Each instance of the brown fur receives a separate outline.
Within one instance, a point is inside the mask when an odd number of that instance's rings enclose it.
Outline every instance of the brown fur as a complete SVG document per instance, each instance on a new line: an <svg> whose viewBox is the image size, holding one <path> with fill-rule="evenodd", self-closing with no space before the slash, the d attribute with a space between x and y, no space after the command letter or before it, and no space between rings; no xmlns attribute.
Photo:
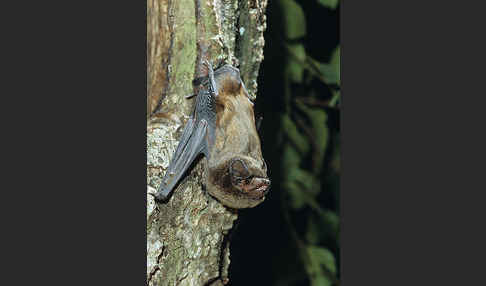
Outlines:
<svg viewBox="0 0 486 286"><path fill-rule="evenodd" d="M266 165L262 155L259 137L256 128L253 108L253 104L249 99L248 93L240 77L238 70L228 65L214 72L219 94L216 100L216 118L215 143L211 149L208 164L207 191L225 205L234 208L244 208L253 207L264 201L270 182L267 175ZM230 165L237 160L241 160L246 166L251 177L236 182L230 171Z"/></svg>

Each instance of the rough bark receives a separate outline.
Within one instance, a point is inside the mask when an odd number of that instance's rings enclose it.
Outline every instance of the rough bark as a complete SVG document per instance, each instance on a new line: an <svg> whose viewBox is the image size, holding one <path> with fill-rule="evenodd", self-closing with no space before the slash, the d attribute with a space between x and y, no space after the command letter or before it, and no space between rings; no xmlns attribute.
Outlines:
<svg viewBox="0 0 486 286"><path fill-rule="evenodd" d="M240 69L242 78L251 96L255 96L257 88L256 81L260 64L263 58L263 32L266 28L264 11L268 0L147 0L147 185L147 192L154 192L158 186L176 147L184 125L193 108L194 99L185 99L184 96L193 93L192 80L197 77L205 75L201 63L203 59L211 59L215 65L221 62L232 64ZM188 174L174 192L168 203L156 204L151 196L147 194L147 285L222 285L228 281L229 253L229 242L227 238L238 213L223 206L205 192L202 182L205 160L203 158Z"/></svg>

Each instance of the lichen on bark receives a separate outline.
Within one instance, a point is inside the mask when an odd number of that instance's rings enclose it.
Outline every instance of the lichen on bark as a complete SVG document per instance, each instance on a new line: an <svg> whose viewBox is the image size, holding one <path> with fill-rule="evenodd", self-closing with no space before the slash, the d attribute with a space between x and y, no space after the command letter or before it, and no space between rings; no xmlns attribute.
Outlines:
<svg viewBox="0 0 486 286"><path fill-rule="evenodd" d="M193 91L192 80L196 77L204 74L200 61L207 58L215 64L228 63L238 67L251 95L255 96L257 88L256 81L260 64L263 59L263 32L265 28L265 16L266 0L147 0L147 194L147 285L222 285L228 282L228 269L230 261L228 234L237 218L237 212L225 207L205 192L203 180L205 159L201 160L183 179L167 203L156 203L148 193L156 190L174 152L184 125L191 114L193 107L193 99L184 98Z"/></svg>

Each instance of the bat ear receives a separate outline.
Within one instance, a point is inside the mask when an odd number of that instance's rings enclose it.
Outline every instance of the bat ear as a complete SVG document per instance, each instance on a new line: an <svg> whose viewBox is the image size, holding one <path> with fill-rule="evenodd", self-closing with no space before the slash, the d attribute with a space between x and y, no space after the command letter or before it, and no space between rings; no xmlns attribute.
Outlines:
<svg viewBox="0 0 486 286"><path fill-rule="evenodd" d="M237 89L239 92L243 92L245 91L245 87L242 81L240 81Z"/></svg>
<svg viewBox="0 0 486 286"><path fill-rule="evenodd" d="M239 91L245 95L246 95L246 96L252 104L254 103L255 99L254 97L250 96L250 95L247 90L242 80L241 79L238 87Z"/></svg>
<svg viewBox="0 0 486 286"><path fill-rule="evenodd" d="M240 159L233 159L230 164L229 167L229 172L232 178L237 179L244 179L249 177L250 173L245 163Z"/></svg>

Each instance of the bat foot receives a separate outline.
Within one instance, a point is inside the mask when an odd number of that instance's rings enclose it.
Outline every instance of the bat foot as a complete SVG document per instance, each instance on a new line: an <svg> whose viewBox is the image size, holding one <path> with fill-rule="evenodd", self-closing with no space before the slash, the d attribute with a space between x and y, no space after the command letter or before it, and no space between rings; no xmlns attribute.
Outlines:
<svg viewBox="0 0 486 286"><path fill-rule="evenodd" d="M203 62L204 66L205 64L207 68L211 70L213 69L212 66L212 62L211 62L208 60L204 60Z"/></svg>

